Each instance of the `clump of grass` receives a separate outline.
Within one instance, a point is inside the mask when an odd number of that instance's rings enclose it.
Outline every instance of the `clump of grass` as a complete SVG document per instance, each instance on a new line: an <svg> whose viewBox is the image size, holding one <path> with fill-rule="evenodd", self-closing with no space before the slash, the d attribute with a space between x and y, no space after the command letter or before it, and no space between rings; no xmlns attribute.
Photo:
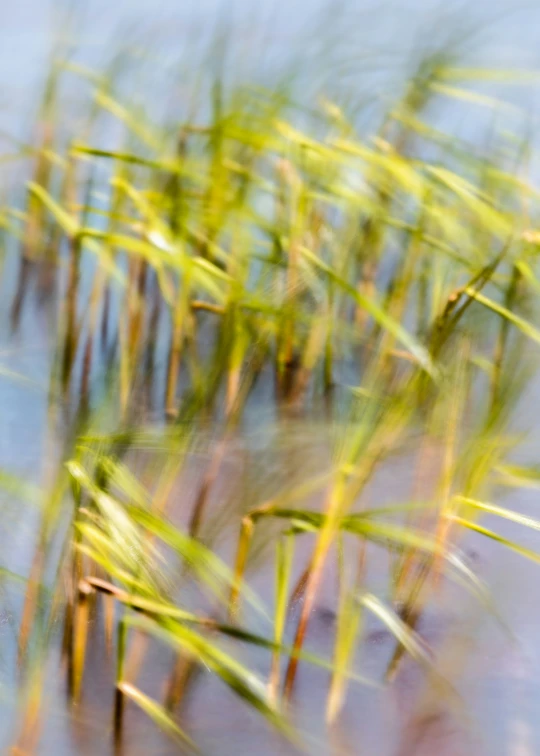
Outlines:
<svg viewBox="0 0 540 756"><path fill-rule="evenodd" d="M376 134L360 135L346 109L327 100L300 119L288 92L212 84L204 115L155 122L117 95L113 80L69 66L91 89L86 128L53 145L56 91L68 65L56 63L43 103L48 125L41 137L23 211L4 210L19 223L21 273L12 311L17 322L29 282L43 261L35 259L41 237L52 240L46 260L58 282L54 355L51 370L51 406L67 409L68 439L56 480L42 500L35 552L18 629L26 698L19 744L26 744L39 715L39 673L52 647L59 618L63 627L62 652L73 702L83 696L90 617L102 603L107 645L116 657L114 735L120 745L127 699L186 748L196 747L176 716L195 665L206 667L249 706L289 737L296 738L287 713L301 663L311 663L329 670L326 721L334 724L343 707L362 633L364 612L369 611L392 632L396 644L385 677L393 679L406 652L427 667L434 661L415 628L424 609L445 580L455 580L489 606L487 591L462 556L459 543L470 531L491 538L537 562L540 556L481 524L484 513L537 529L540 525L492 500L502 479L517 486L538 482L534 471L512 465L510 455L518 443L511 426L512 412L531 372L523 344L540 342L532 301L539 287L535 188L520 176L530 153L519 143L510 161L499 158L494 145L483 151L435 128L428 109L447 97L486 105L459 81L485 72L460 71L444 54L426 57L400 99L389 107ZM327 453L324 475L300 475L274 492L252 490L247 507L236 507L230 522L240 533L230 565L204 540L213 496L232 443L242 436L262 390L283 428L324 418ZM338 565L337 621L332 662L306 651L310 620L325 576L333 559ZM263 529L275 566L275 598L266 633L254 631L249 623L266 611L247 583L255 538ZM367 505L373 476L390 469L394 456L414 448L418 471L413 490L389 506ZM209 425L217 438L184 525L176 523L170 495L180 474L201 451ZM137 674L150 642L167 647L174 662L162 702L150 698L140 686ZM388 554L387 588L380 596L368 590L364 579L370 544L382 546ZM239 658L242 643L264 650L270 662L266 680ZM436 448L433 482L427 491L422 478L431 449ZM103 137L112 120L122 128L116 146ZM298 541L311 544L308 562L299 565ZM189 603L194 592L206 604L205 612ZM294 628L288 618L295 603L301 607ZM349 550L355 555L353 575L345 566ZM159 422L148 431L148 408ZM52 602L45 587L54 575ZM320 507L308 504L316 493Z"/></svg>

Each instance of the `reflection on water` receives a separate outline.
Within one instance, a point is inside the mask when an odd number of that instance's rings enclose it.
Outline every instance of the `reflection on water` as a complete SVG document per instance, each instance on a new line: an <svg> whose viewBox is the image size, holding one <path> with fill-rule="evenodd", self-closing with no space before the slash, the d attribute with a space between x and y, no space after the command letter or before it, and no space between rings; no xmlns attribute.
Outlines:
<svg viewBox="0 0 540 756"><path fill-rule="evenodd" d="M396 643L390 633L374 620L368 620L354 670L371 682L368 686L353 684L338 724L328 732L323 723L329 673L306 664L301 668L292 705L295 719L311 754L349 755L362 753L401 756L491 754L531 756L540 749L540 732L536 724L536 704L539 695L540 655L537 638L540 615L536 592L538 567L480 537L470 537L462 545L476 574L487 581L497 601L501 624L460 587L448 583L422 617L417 630L436 656L441 679L406 660L391 687L378 687ZM259 422L238 437L220 471L211 504L216 520L223 523L214 543L222 555L230 555L235 533L227 528L229 507L248 506L254 488L279 488L329 464L328 434L324 424L303 426L301 421L269 421L266 428ZM82 702L69 704L63 667L54 653L49 665L44 723L37 752L45 754L115 754L112 734L113 668L104 637L100 607L93 619ZM277 736L205 670L199 671L181 707L181 724L206 753L226 756L238 753L297 754L295 748ZM3 377L0 392L5 431L2 435L2 462L37 483L54 454L54 442L46 433L46 391ZM15 699L13 692L17 676L15 623L20 607L19 592L7 590L0 625L3 689L0 730L5 748L11 741ZM33 516L20 517L16 504L3 495L2 510L10 525L1 531L3 563L14 572L27 574L34 545ZM46 332L36 334L34 318L28 316L14 342L6 339L4 347L11 369L38 380L47 374ZM335 626L334 604L336 573L329 568L322 586L308 635L308 649L326 658L331 655ZM133 707L128 707L122 754L175 754L179 750ZM381 470L368 493L369 502L382 506L401 497L412 484L413 466L406 454ZM150 695L162 698L165 678L175 660L164 648L150 647L140 677L141 687ZM186 503L197 490L206 466L205 458L192 460L173 493L170 515L173 521L186 523ZM249 582L271 606L273 571L263 550L252 566ZM366 583L375 589L383 580L386 556L375 549ZM246 649L243 657L255 671L267 675L269 660L267 653ZM537 534L508 525L506 535L518 535L523 546L538 547ZM518 511L534 513L538 495L533 491L519 493ZM211 527L204 538L216 538ZM268 449L274 450L269 464Z"/></svg>

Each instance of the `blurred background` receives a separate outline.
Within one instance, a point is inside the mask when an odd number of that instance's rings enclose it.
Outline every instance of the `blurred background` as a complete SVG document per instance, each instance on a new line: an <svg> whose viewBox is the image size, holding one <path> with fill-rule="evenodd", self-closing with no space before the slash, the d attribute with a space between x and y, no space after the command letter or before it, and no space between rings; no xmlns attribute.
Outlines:
<svg viewBox="0 0 540 756"><path fill-rule="evenodd" d="M23 0L3 6L0 16L0 552L0 747L11 754L227 754L533 755L540 752L536 707L540 699L538 454L540 237L538 140L540 3L505 0L465 2L329 0L87 0Z"/></svg>

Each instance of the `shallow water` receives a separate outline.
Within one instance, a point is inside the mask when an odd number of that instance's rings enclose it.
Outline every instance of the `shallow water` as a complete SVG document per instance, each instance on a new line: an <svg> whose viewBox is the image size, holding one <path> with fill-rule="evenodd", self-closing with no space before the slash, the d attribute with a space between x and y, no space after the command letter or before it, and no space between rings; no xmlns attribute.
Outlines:
<svg viewBox="0 0 540 756"><path fill-rule="evenodd" d="M537 594L539 567L479 537L469 537L464 545L475 571L488 583L513 637L455 586L446 586L439 600L425 615L418 630L438 654L440 665L458 695L442 698L433 681L408 660L389 689L353 685L336 729L327 733L323 723L328 674L303 665L299 676L294 703L295 718L312 754L377 754L389 756L482 754L524 756L540 753L540 730L536 710L540 696L540 650L537 640L540 616ZM35 298L27 303L17 335L9 335L9 312L17 267L15 257L8 255L3 274L0 314L0 466L40 485L57 461L56 433L47 428L48 387L53 335L46 308L39 310ZM249 499L251 490L242 475L247 460L253 484L263 485L265 473L273 484L324 464L328 447L324 427L318 438L312 427L281 426L266 403L262 385L234 454L222 468L212 509L217 512L234 498ZM95 618L82 700L76 708L67 702L64 676L58 673L58 660L51 659L44 724L38 754L113 754L110 708L113 694L112 666L106 658L99 618ZM54 2L26 0L2 9L0 44L1 124L10 131L22 129L49 48ZM182 725L208 755L296 753L204 671L195 683L182 710ZM204 0L191 9L172 0L105 3L89 2L83 37L84 56L97 62L118 27L130 21L142 38L159 35L170 44L182 37L192 13L215 19L217 0ZM0 742L6 751L14 733L16 663L16 627L20 606L20 589L7 587L0 616ZM540 9L528 8L490 28L483 50L489 60L489 49L518 66L538 63L536 39ZM21 512L17 501L2 493L1 565L18 574L27 575L33 554L37 513ZM264 8L273 25L268 27L277 58L285 55L305 17L314 15L316 3L305 0L292 5L281 0ZM125 755L178 753L177 749L134 707L127 707ZM308 647L325 657L331 652L334 624L335 575L328 571L311 623ZM369 622L355 671L378 683L393 649L392 638L377 622ZM392 4L378 31L381 43L399 27L408 31L402 47L412 44L415 27L437 11L420 0ZM413 468L404 457L382 472L370 495L375 502L391 501L409 485ZM153 648L146 661L141 680L145 692L160 698L164 673L171 668L172 656ZM186 518L185 498L193 497L206 464L204 459L191 464L170 512L173 521ZM263 555L250 577L252 586L270 603L272 570ZM528 427L540 394L540 376L524 399L515 419L517 427ZM506 501L520 511L534 515L539 505L536 491L522 492ZM536 550L540 544L538 532L506 525L505 534ZM270 437L279 450L280 433L289 443L287 454L276 453L269 472L266 453ZM261 674L269 668L266 654L245 651L245 657ZM540 430L534 428L524 454L534 456L540 440ZM218 545L224 555L231 553L233 532L226 532ZM247 19L250 1L235 2L235 18ZM372 581L375 589L383 556L374 553ZM476 4L475 13L493 14L493 7L484 0ZM27 381L14 380L12 372L23 376Z"/></svg>
<svg viewBox="0 0 540 756"><path fill-rule="evenodd" d="M461 544L475 573L488 583L511 635L466 592L448 583L422 617L418 630L437 656L438 668L454 691L443 695L436 682L411 660L405 661L394 683L387 688L380 687L386 664L394 649L394 639L380 623L368 619L354 669L373 684L352 684L339 723L329 733L323 725L328 673L302 664L293 701L293 715L311 755L378 753L382 756L426 756L435 752L450 756L473 754L531 756L540 749L535 703L540 693L540 653L537 641L540 613L537 598L538 567L494 544L474 535ZM283 428L269 417L267 425L242 432L235 441L221 469L210 506L213 516L259 491L271 480L278 487L328 463L328 442L324 427L286 421ZM113 693L113 665L107 656L99 611L93 619L82 699L76 707L68 701L64 672L54 656L50 661L42 731L37 752L41 754L115 754L110 715ZM255 752L266 755L300 753L270 730L210 674L201 671L182 706L180 723L206 754L220 756ZM51 438L43 435L44 394L12 381L0 397L15 415L4 455L22 474L39 482L51 447ZM16 628L21 591L7 590L0 625L2 692L0 707L0 741L6 749L15 732ZM17 573L27 574L34 545L34 520L26 514L22 519L16 505L2 494L2 510L11 522L2 531L2 563ZM326 659L331 653L335 624L334 605L336 574L328 569L311 622L307 648ZM175 754L179 750L135 708L128 705L122 754ZM412 458L406 454L380 471L367 495L373 507L401 499L413 480ZM171 496L170 516L174 522L184 523L208 462L205 456L191 460ZM138 682L147 695L163 697L163 682L174 660L168 651L151 646ZM45 349L39 350L22 327L12 369L46 370ZM250 585L271 606L273 567L263 553L250 570ZM375 591L383 584L386 556L373 547L365 585ZM503 502L533 516L538 505L538 493L529 491ZM531 548L539 549L539 534L517 527L505 527L504 534ZM238 515L220 532L216 547L230 560ZM240 657L263 676L268 672L268 654L246 649ZM310 552L300 546L296 577ZM268 471L268 448L273 448L272 469ZM256 620L254 629L264 633L265 625Z"/></svg>

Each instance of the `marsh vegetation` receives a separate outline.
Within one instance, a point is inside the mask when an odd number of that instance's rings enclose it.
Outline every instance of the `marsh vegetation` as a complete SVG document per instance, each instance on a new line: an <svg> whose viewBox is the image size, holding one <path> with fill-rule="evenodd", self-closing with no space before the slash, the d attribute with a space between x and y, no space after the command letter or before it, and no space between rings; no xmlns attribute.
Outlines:
<svg viewBox="0 0 540 756"><path fill-rule="evenodd" d="M461 722L468 720L455 677L460 662L445 650L456 631L440 606L451 604L455 616L474 610L507 631L483 568L483 543L537 563L540 553L531 539L540 521L509 504L508 491L538 488L540 479L522 422L516 422L537 369L540 236L533 131L528 115L489 92L499 84L535 87L533 74L463 66L449 45L420 55L397 95L354 102L328 91L306 104L292 86L232 83L211 68L184 84L185 97L156 112L126 95L126 65L121 55L102 71L89 70L59 46L51 62L31 141L4 157L16 168L0 209L7 268L12 271L8 321L13 342L30 332L41 341L40 373L21 377L4 360L4 381L24 381L47 396L43 469L31 480L6 467L0 478L6 504L6 547L1 574L13 636L5 676L17 697L8 737L17 753L44 752L42 736L53 698L65 695L71 718L91 718L100 735L98 748L133 754L159 748L142 740L138 711L171 739L173 751L230 752L204 734L220 705L195 693L203 677L243 704L245 721L275 748L339 753L340 717L360 687L364 709L411 671L422 679L417 728L430 729L432 701ZM490 123L466 138L445 127L454 112ZM10 527L28 525L21 571L9 545ZM419 732L410 731L399 753L414 753ZM313 702L302 678L320 691ZM384 638L383 655L372 648Z"/></svg>

